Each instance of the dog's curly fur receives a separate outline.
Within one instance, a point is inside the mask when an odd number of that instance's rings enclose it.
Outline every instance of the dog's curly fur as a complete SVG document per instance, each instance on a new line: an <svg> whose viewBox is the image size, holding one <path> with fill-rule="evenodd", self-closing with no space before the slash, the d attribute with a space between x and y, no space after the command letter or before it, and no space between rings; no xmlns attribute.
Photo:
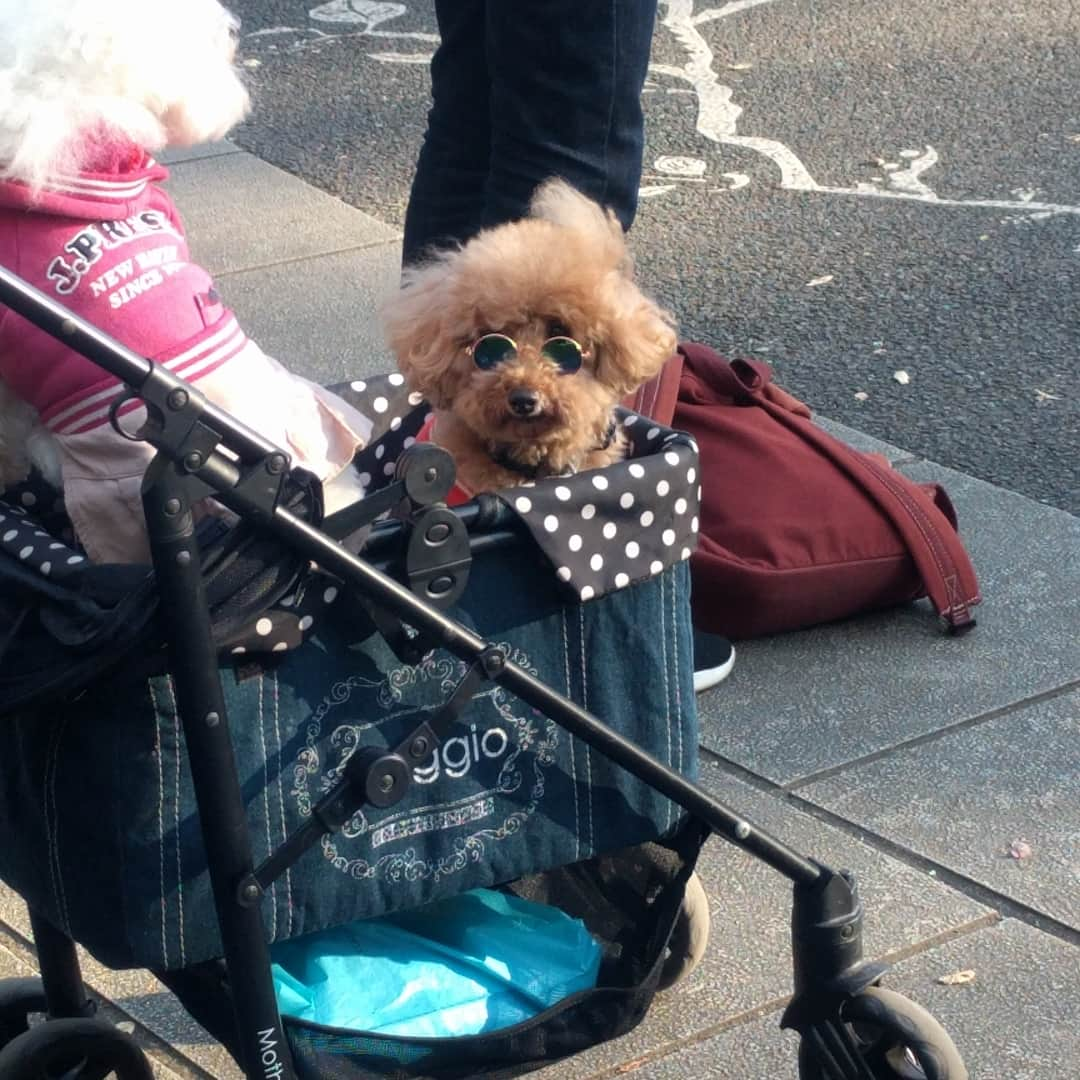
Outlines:
<svg viewBox="0 0 1080 1080"><path fill-rule="evenodd" d="M0 178L18 181L37 192L54 177L79 172L100 141L122 139L152 152L168 146L188 146L220 138L247 113L250 99L234 65L238 20L214 0L0 0ZM0 490L25 478L33 463L57 486L60 482L58 459L47 431L36 422L36 413L0 384Z"/></svg>
<svg viewBox="0 0 1080 1080"><path fill-rule="evenodd" d="M673 317L641 292L635 283L622 229L614 216L557 178L541 185L524 220L485 230L460 247L436 253L403 274L401 289L382 309L387 338L410 387L424 395L435 411L433 440L453 454L462 485L474 492L514 486L530 475L543 476L600 467L624 456L625 446L621 434L605 447L614 405L659 371L676 346ZM520 346L517 358L488 371L478 369L466 349L488 331L507 334ZM592 352L579 373L566 376L539 354L541 344L556 333L572 337ZM539 414L522 420L509 408L508 395L524 388L539 398Z"/></svg>

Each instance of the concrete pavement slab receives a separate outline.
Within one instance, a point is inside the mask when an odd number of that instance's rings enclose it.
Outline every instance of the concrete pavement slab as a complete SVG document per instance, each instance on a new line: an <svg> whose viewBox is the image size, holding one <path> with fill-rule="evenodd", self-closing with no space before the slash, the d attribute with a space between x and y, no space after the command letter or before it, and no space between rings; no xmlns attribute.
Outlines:
<svg viewBox="0 0 1080 1080"><path fill-rule="evenodd" d="M725 683L700 699L704 745L761 776L786 784L1070 684L1080 676L1080 636L1076 629L1076 598L1080 593L1080 518L928 462L901 467L912 479L942 481L956 505L963 534L981 582L984 602L977 611L978 628L960 639L943 634L927 602L798 633L774 636L740 644L734 673Z"/></svg>
<svg viewBox="0 0 1080 1080"><path fill-rule="evenodd" d="M1076 1025L1075 1002L1080 999L1080 970L1076 948L1015 920L1007 920L902 962L886 977L886 985L918 1001L939 1020L957 1043L973 1080L1057 1080L1080 1073L1080 1030ZM711 1039L642 1065L631 1074L640 1080L732 1080L797 1080L798 1039L793 1033L780 1031L778 1012L731 1027ZM945 987L935 980L959 970L974 970L973 982Z"/></svg>
<svg viewBox="0 0 1080 1080"><path fill-rule="evenodd" d="M396 287L400 266L400 247L396 241L354 251L334 254L223 276L218 282L221 295L237 313L247 333L272 355L295 372L324 384L395 370L396 363L383 341L376 314L378 303Z"/></svg>
<svg viewBox="0 0 1080 1080"><path fill-rule="evenodd" d="M1080 930L1080 692L1040 703L890 755L799 790L800 795L1036 910ZM1018 858L1008 850L1019 840L1030 846L1030 856Z"/></svg>
<svg viewBox="0 0 1080 1080"><path fill-rule="evenodd" d="M205 1080L209 1074L194 1066L171 1048L165 1046L139 1025L127 1019L124 1013L107 1002L102 1003L99 998L98 1016L124 1027L139 1043L148 1055L155 1080ZM10 932L0 924L0 980L30 977L37 974L30 951L16 941Z"/></svg>
<svg viewBox="0 0 1080 1080"><path fill-rule="evenodd" d="M215 275L244 270L385 243L397 238L400 232L242 151L183 162L174 167L167 188L181 210L193 255Z"/></svg>
<svg viewBox="0 0 1080 1080"><path fill-rule="evenodd" d="M715 838L706 845L698 871L710 899L712 925L707 953L698 969L672 990L660 996L642 1025L626 1036L536 1074L546 1080L576 1080L625 1065L668 1045L672 1047L750 1011L776 1005L791 993L790 917L792 892L787 882L770 868ZM707 789L761 827L774 832L797 850L836 867L855 870L866 910L865 954L876 958L903 955L954 934L980 926L996 918L988 909L914 869L784 803L781 798L753 788L711 764L704 765L702 779Z"/></svg>
<svg viewBox="0 0 1080 1080"><path fill-rule="evenodd" d="M80 947L78 951L84 982L98 995L112 1003L164 1043L172 1047L174 1055L161 1048L154 1052L177 1077L212 1077L216 1080L243 1080L242 1074L222 1047L184 1011L174 997L148 972L140 970L113 971L100 964ZM0 944L4 944L18 960L21 969L10 973L21 975L32 973L33 958L29 950L4 932L5 925L26 941L30 939L31 931L25 906L19 897L0 883ZM3 950L0 948L0 978L5 977Z"/></svg>

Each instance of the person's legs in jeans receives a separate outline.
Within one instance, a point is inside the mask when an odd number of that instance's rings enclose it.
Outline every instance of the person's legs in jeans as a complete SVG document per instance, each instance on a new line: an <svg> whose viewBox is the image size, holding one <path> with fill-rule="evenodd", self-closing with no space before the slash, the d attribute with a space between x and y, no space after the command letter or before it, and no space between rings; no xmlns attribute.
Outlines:
<svg viewBox="0 0 1080 1080"><path fill-rule="evenodd" d="M490 162L490 79L486 64L485 29L487 0L435 0L441 42L431 63L432 105L407 208L404 230L403 264L415 262L425 248L467 238L479 228L484 215L485 186Z"/></svg>
<svg viewBox="0 0 1080 1080"><path fill-rule="evenodd" d="M644 142L640 95L647 71L657 0L435 0L442 41L432 62L432 105L406 217L403 262L413 262L425 247L450 240L464 241L481 228L523 217L536 186L555 174L614 211L626 229L635 216Z"/></svg>
<svg viewBox="0 0 1080 1080"><path fill-rule="evenodd" d="M537 186L548 177L559 175L591 198L613 209L627 230L635 217L644 143L641 92L647 72L657 0L493 0L487 4L487 65L491 82L491 157L482 225L487 226L522 217Z"/></svg>

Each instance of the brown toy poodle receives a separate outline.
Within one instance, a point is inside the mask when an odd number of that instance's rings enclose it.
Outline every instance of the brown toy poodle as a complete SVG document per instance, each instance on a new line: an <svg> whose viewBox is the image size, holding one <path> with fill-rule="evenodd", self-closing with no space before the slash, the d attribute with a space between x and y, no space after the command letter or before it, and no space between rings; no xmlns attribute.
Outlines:
<svg viewBox="0 0 1080 1080"><path fill-rule="evenodd" d="M643 294L635 284L622 230L615 217L557 178L546 182L534 195L528 218L485 230L460 247L435 253L425 262L405 270L401 288L383 309L387 337L408 384L433 406L433 416L422 436L448 450L456 461L460 499L531 480L605 466L625 455L625 437L614 421L614 406L662 367L677 345L672 316Z"/></svg>

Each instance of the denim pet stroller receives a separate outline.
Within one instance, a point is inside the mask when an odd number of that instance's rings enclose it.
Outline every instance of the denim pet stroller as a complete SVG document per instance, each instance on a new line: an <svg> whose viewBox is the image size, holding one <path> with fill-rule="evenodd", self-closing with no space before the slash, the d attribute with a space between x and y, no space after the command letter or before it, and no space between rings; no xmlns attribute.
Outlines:
<svg viewBox="0 0 1080 1080"><path fill-rule="evenodd" d="M229 418L177 376L133 354L2 269L0 302L116 375L148 409L141 436L158 448L143 488L154 567L92 567L82 559L55 497L32 482L0 494L0 874L28 903L43 979L0 983L0 1080L149 1078L149 1064L131 1037L93 1015L74 955L77 940L111 967L149 967L255 1078L515 1076L627 1031L642 1018L655 992L693 964L703 937L687 898L700 845L714 831L792 880L795 993L782 1022L799 1031L801 1080L960 1080L968 1075L947 1033L920 1007L878 985L886 967L861 960L862 909L852 877L800 856L697 788L687 563L697 524L696 449L691 440L628 412L621 415L633 457L603 470L523 486L449 511L453 464L439 448L413 444L427 410L391 376L340 389L377 421L375 437L357 460L370 485L365 501L324 519L319 488L277 448ZM360 919L435 903L484 885L557 906L584 923L604 951L598 982L520 1024L483 1034L441 1039L384 1036L280 1017L270 974L270 945ZM191 505L211 492L240 518L237 526L192 521ZM369 528L360 557L338 541Z"/></svg>

